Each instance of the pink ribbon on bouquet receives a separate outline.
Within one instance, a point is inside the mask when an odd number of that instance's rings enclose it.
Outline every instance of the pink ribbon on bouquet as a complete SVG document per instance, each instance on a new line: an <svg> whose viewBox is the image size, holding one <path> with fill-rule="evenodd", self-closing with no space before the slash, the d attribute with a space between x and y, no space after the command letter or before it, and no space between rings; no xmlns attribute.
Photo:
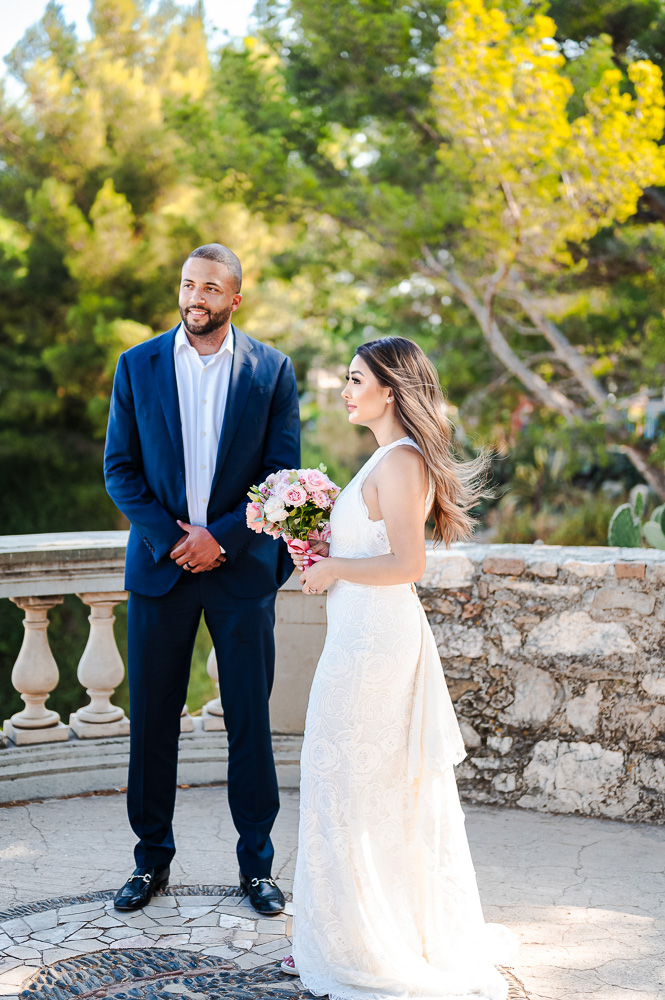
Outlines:
<svg viewBox="0 0 665 1000"><path fill-rule="evenodd" d="M302 553L305 557L305 561L304 565L306 569L315 562L320 561L326 557L310 551L309 544L309 540L291 539L287 541L287 546L291 554Z"/></svg>

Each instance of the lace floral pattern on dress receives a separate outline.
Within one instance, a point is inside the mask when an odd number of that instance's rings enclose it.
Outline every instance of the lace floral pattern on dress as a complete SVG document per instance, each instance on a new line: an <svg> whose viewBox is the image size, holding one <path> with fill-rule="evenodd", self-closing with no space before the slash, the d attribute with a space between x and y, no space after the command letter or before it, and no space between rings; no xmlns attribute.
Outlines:
<svg viewBox="0 0 665 1000"><path fill-rule="evenodd" d="M311 689L301 761L301 812L294 894L294 957L302 982L316 996L328 996L333 1000L386 1000L394 998L427 998L431 1000L505 1000L508 986L493 964L504 956L493 953L491 926L484 923L452 766L464 757L463 744L441 668L435 641L413 586L367 586L338 581L328 591L328 633ZM408 438L379 449L339 497L332 514L331 555L357 559L389 553L390 545L383 522L370 520L361 490L366 476L391 448L403 445L418 447Z"/></svg>

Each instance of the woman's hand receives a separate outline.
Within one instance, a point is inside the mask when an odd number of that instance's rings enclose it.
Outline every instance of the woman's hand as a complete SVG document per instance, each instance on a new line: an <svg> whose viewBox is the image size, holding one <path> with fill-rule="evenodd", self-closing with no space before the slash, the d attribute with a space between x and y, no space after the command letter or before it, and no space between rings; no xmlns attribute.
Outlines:
<svg viewBox="0 0 665 1000"><path fill-rule="evenodd" d="M320 558L324 558L328 557L329 551L329 543L319 540L308 543L307 549L292 549L291 543L287 543L292 559L296 568L302 572L305 568L305 563L310 559L312 555L316 555Z"/></svg>
<svg viewBox="0 0 665 1000"><path fill-rule="evenodd" d="M322 594L337 578L335 571L336 561L334 558L327 558L316 562L301 573L300 581L304 594ZM319 544L327 545L325 543L314 543Z"/></svg>

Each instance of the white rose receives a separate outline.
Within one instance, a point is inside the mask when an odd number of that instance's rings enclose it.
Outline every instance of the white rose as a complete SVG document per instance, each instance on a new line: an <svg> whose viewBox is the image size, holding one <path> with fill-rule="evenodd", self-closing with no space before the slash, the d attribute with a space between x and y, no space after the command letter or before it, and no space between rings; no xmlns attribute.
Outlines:
<svg viewBox="0 0 665 1000"><path fill-rule="evenodd" d="M285 519L288 515L282 500L277 497L271 497L266 502L264 506L264 512L267 519L274 523Z"/></svg>

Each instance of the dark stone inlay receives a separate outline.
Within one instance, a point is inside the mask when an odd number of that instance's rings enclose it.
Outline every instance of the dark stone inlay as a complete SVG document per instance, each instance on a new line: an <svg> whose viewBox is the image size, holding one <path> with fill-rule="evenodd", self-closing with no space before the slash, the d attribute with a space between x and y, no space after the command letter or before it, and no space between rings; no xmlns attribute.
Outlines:
<svg viewBox="0 0 665 1000"><path fill-rule="evenodd" d="M204 994L208 1000L312 1000L312 995L303 987L298 978L283 974L278 961L249 971L240 970L231 962L183 949L166 949L157 947L148 949L113 949L79 956L36 969L26 988L13 996L25 1000L140 1000L188 1000L188 992L175 994L167 989L175 984L186 987L194 994ZM110 889L17 905L0 913L0 922L29 914L81 903L103 901L113 898L116 890ZM245 895L238 886L209 885L172 886L156 894L180 897L214 896L239 897ZM530 1000L523 985L509 969L501 968L501 972L509 985L508 1000Z"/></svg>
<svg viewBox="0 0 665 1000"><path fill-rule="evenodd" d="M119 886L113 889L93 891L75 896L64 896L22 904L17 904L8 909L0 911L0 923L15 918L30 914L82 903L102 901L114 898ZM217 885L191 885L170 887L159 891L154 895L181 896L196 896L215 895L227 897L242 897L244 893L239 886ZM285 898L291 899L288 893Z"/></svg>
<svg viewBox="0 0 665 1000"><path fill-rule="evenodd" d="M249 971L242 971L232 963L182 949L141 949L111 950L66 960L36 971L28 986L19 995L20 1000L112 1000L178 1000L168 988L178 985L197 995L203 994L210 1000L311 1000L311 996L296 977L288 977L281 970L278 962ZM501 969L502 973L509 984L509 1000L529 1000L524 987L509 970ZM187 1000L188 993L178 992L183 1000Z"/></svg>
<svg viewBox="0 0 665 1000"><path fill-rule="evenodd" d="M277 963L244 972L231 963L216 958L182 950L154 948L107 951L62 961L37 972L28 986L18 995L23 1000L73 1000L162 1000L179 1000L176 995L167 989L175 984L188 988L193 994L202 993L209 1000L311 1000L311 996L296 979L285 976ZM178 995L187 1000L187 993Z"/></svg>

